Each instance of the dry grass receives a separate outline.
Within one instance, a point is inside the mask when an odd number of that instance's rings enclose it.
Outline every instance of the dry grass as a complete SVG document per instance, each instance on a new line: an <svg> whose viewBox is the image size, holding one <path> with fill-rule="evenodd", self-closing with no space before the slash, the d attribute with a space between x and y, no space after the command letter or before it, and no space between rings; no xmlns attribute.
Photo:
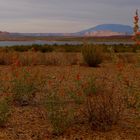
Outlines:
<svg viewBox="0 0 140 140"><path fill-rule="evenodd" d="M90 87L88 86L86 93L89 94L87 98L86 97L85 108L84 113L90 125L93 130L108 131L113 128L112 127L112 126L118 124L118 123L121 119L123 117L124 111L124 100L123 85L121 85L119 80L118 80L116 75L115 77L111 70L109 74L107 69L107 71L105 70L100 76L96 77L96 80L94 81L89 81L91 82L87 85L90 85ZM112 80L113 78L113 82Z"/></svg>
<svg viewBox="0 0 140 140"><path fill-rule="evenodd" d="M6 51L1 59L6 61L2 64L6 66L0 66L0 73L3 73L0 77L3 86L3 83L6 87L1 93L1 98L12 96L11 92L9 92L11 84L8 78L12 73L11 67L13 63L14 58L18 58L22 64L19 67L20 69L27 68L31 69L32 74L38 73L41 74L40 78L35 78L31 81L43 83L45 81L44 85L37 85L40 89L34 97L34 103L23 107L19 106L15 106L13 99L10 104L12 112L10 117L7 121L5 128L0 128L0 135L2 140L27 140L31 139L34 140L63 139L73 140L74 139L85 139L89 140L96 139L103 140L115 138L120 139L140 139L140 122L139 115L140 117L139 106L140 103L138 99L139 97L140 85L139 87L140 79L140 66L133 63L129 63L125 61L118 61L119 63L114 63L107 61L100 67L96 68L92 68L85 66L80 66L79 64L83 63L81 54L77 53L41 53L37 52L17 53L14 52L6 53ZM54 108L54 111L59 111L61 117L61 111L65 114L61 118L57 118L58 120L65 121L66 116L66 112L73 108L75 109L73 118L67 128L64 126L65 129L61 136L52 135L52 125L49 119L47 110L44 104L45 97L51 93L56 93L52 95L58 95L61 101L67 101L63 108ZM89 82L88 79L92 77L97 80ZM66 123L60 123L61 126ZM69 95L73 95L71 99ZM91 94L92 90L95 93Z"/></svg>
<svg viewBox="0 0 140 140"><path fill-rule="evenodd" d="M78 65L76 64L83 65L87 65L81 53L76 53L54 52L44 53L38 52L34 52L30 51L26 52L11 52L13 51L9 52L1 51L0 54L0 65L10 65L14 63L15 58L18 58L22 64L23 66L36 65L45 65L50 66L48 65L57 66L74 65ZM139 53L120 53L118 54L114 54L116 57L124 63L127 63L138 64L140 60L139 59ZM112 57L109 53L105 53L103 54L99 54L99 57L101 57L103 62L109 63L114 61ZM91 58L94 59L94 58L95 57Z"/></svg>
<svg viewBox="0 0 140 140"><path fill-rule="evenodd" d="M100 64L102 63L103 59L103 52L101 47L99 47L92 45L86 45L84 46L83 46L82 50L82 54L84 59L88 66L92 67L96 67Z"/></svg>
<svg viewBox="0 0 140 140"><path fill-rule="evenodd" d="M14 59L17 58L19 59L23 66L36 65L51 65L55 66L68 65L75 65L81 62L82 61L80 57L81 57L79 53L66 53L56 52L48 53L34 52L30 51L28 52L0 52L0 65L9 65L13 64Z"/></svg>
<svg viewBox="0 0 140 140"><path fill-rule="evenodd" d="M118 55L119 59L120 59L125 63L129 63L136 64L138 61L137 55L132 53L123 53L125 54L120 54Z"/></svg>

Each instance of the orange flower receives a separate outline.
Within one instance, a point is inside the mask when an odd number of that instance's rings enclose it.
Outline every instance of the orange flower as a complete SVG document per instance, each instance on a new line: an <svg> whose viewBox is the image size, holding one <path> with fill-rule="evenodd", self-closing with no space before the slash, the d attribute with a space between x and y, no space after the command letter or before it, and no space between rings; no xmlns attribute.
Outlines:
<svg viewBox="0 0 140 140"><path fill-rule="evenodd" d="M88 82L84 83L80 86L83 88L86 88L88 83L86 83Z"/></svg>
<svg viewBox="0 0 140 140"><path fill-rule="evenodd" d="M65 96L65 92L61 91L60 94L61 97L64 97Z"/></svg>
<svg viewBox="0 0 140 140"><path fill-rule="evenodd" d="M78 72L76 79L77 77L77 80L80 80L80 74Z"/></svg>
<svg viewBox="0 0 140 140"><path fill-rule="evenodd" d="M19 77L19 72L17 70L15 73L16 78L17 77Z"/></svg>
<svg viewBox="0 0 140 140"><path fill-rule="evenodd" d="M80 92L77 93L78 96L82 96L82 93Z"/></svg>
<svg viewBox="0 0 140 140"><path fill-rule="evenodd" d="M30 70L30 67L27 67L26 70L28 72L30 72L31 68Z"/></svg>
<svg viewBox="0 0 140 140"><path fill-rule="evenodd" d="M139 20L139 17L138 16L134 16L134 20L137 21Z"/></svg>
<svg viewBox="0 0 140 140"><path fill-rule="evenodd" d="M139 45L140 45L140 41L137 41L136 44Z"/></svg>
<svg viewBox="0 0 140 140"><path fill-rule="evenodd" d="M50 86L52 85L52 81L49 80L48 83L49 87Z"/></svg>
<svg viewBox="0 0 140 140"><path fill-rule="evenodd" d="M125 82L128 87L130 83L128 77L124 77L124 82Z"/></svg>
<svg viewBox="0 0 140 140"><path fill-rule="evenodd" d="M132 40L136 39L135 38L135 36L132 36Z"/></svg>
<svg viewBox="0 0 140 140"><path fill-rule="evenodd" d="M140 32L138 32L135 34L139 36L140 34Z"/></svg>
<svg viewBox="0 0 140 140"><path fill-rule="evenodd" d="M116 65L118 70L121 71L122 71L122 70L124 66L125 65L121 62L118 62L117 65Z"/></svg>
<svg viewBox="0 0 140 140"><path fill-rule="evenodd" d="M20 59L16 59L13 64L14 66L18 67L22 64L21 63L19 60Z"/></svg>
<svg viewBox="0 0 140 140"><path fill-rule="evenodd" d="M4 78L5 81L9 81L10 79L10 78L7 74Z"/></svg>

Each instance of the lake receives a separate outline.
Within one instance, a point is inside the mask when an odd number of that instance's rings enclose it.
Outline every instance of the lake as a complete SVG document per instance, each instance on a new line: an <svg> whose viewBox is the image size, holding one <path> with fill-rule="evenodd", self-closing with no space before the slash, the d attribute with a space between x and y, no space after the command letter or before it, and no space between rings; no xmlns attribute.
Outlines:
<svg viewBox="0 0 140 140"><path fill-rule="evenodd" d="M26 46L35 44L42 45L48 44L49 45L55 45L53 44L62 45L68 44L71 45L78 45L83 43L84 42L76 41L45 41L37 40L35 41L0 41L0 47L9 46L15 46L19 45L18 46L22 45ZM105 44L109 45L116 44L135 44L132 42L89 42L92 44Z"/></svg>

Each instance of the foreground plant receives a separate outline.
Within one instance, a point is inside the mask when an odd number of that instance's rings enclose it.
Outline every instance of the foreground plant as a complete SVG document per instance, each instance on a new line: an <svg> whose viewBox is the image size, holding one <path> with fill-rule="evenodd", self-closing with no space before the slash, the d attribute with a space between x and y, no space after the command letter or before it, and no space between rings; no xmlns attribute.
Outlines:
<svg viewBox="0 0 140 140"><path fill-rule="evenodd" d="M56 96L58 95L53 94L55 95L51 95L47 96L46 107L47 111L47 115L52 127L52 133L55 135L59 135L63 133L64 133L65 130L72 124L74 117L74 110L73 108L69 108L69 101L63 100L65 99L59 99L61 98Z"/></svg>
<svg viewBox="0 0 140 140"><path fill-rule="evenodd" d="M118 93L117 94L118 90L117 88L121 88L114 86L120 83L119 79L116 75L116 79L113 83L111 79L109 79L108 70L106 73L102 73L102 75L98 77L96 76L90 76L89 78L83 77L78 72L73 82L75 83L67 84L65 77L65 82L62 81L64 80L58 80L57 76L52 78L53 79L48 80L48 84L50 88L50 89L47 90L45 103L47 111L48 118L51 124L53 134L58 135L63 134L66 129L72 125L76 118L79 118L78 121L83 121L88 122L92 129L94 129L102 131L107 131L111 129L113 125L117 124L121 118L121 117L123 113L124 106L123 93L122 94Z"/></svg>
<svg viewBox="0 0 140 140"><path fill-rule="evenodd" d="M79 74L75 84L76 86L76 88L71 92L75 93L73 97L75 100L76 101L79 99L81 105L79 107L82 105L81 111L84 116L84 119L89 123L93 130L94 129L103 131L107 131L111 129L113 125L117 124L121 118L122 115L124 110L124 98L123 87L122 89L119 79L118 81L118 76L112 75L112 79L110 76L111 73L108 74L108 71L104 73L101 73L101 75L95 76L90 76L92 77L86 79L81 77L82 78L80 78ZM114 85L118 85L117 87ZM72 89L71 87L70 90ZM113 78L113 82L112 80Z"/></svg>
<svg viewBox="0 0 140 140"><path fill-rule="evenodd" d="M1 99L0 102L0 125L1 127L4 126L8 119L10 114L10 107L7 100L5 99Z"/></svg>
<svg viewBox="0 0 140 140"><path fill-rule="evenodd" d="M54 77L51 79L49 78L48 82L49 90L46 94L45 102L45 106L47 110L47 115L52 127L52 133L55 135L59 135L63 133L72 123L73 122L75 109L71 106L70 108L70 103L72 106L72 103L70 99L69 99L65 93L61 88L61 86L63 79L59 80L58 81L56 77Z"/></svg>
<svg viewBox="0 0 140 140"><path fill-rule="evenodd" d="M40 74L39 71L33 71L29 68L31 67L24 67L21 65L19 60L17 60L13 66L11 68L12 75L11 77L10 84L11 82L10 87L13 99L16 103L23 106L26 105L30 104L34 100L36 93L40 90L41 82L39 78L40 78Z"/></svg>
<svg viewBox="0 0 140 140"><path fill-rule="evenodd" d="M22 105L27 105L34 99L36 90L36 85L35 85L33 80L32 82L32 78L30 74L27 70L23 69L19 70L21 71L17 70L16 73L13 73L11 82L12 90L11 88L13 95L13 100L19 104ZM16 74L18 75L15 75Z"/></svg>
<svg viewBox="0 0 140 140"><path fill-rule="evenodd" d="M135 45L133 49L133 52L137 52L135 51L139 48L140 44L140 38L139 25L139 19L138 10L136 10L136 15L134 17L134 33L133 40L135 41Z"/></svg>

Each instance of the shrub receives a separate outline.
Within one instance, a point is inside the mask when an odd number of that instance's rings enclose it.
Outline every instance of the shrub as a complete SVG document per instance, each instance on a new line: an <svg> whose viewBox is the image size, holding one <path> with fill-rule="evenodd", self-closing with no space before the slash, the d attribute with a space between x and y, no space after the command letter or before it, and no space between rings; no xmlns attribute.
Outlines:
<svg viewBox="0 0 140 140"><path fill-rule="evenodd" d="M12 52L0 52L0 65L10 65L12 62L12 58L14 55L18 55Z"/></svg>
<svg viewBox="0 0 140 140"><path fill-rule="evenodd" d="M48 86L49 90L47 90L45 101L45 105L47 112L47 116L51 125L52 129L52 134L55 135L59 135L63 134L66 129L71 125L74 119L74 114L75 110L71 103L70 97L69 99L67 95L67 94L63 93L65 92L60 89L61 88L62 80L52 79L48 81Z"/></svg>
<svg viewBox="0 0 140 140"><path fill-rule="evenodd" d="M138 60L136 59L138 59L136 55L136 54L129 53L121 54L121 53L117 55L119 59L123 61L125 63L129 63L136 64Z"/></svg>
<svg viewBox="0 0 140 140"><path fill-rule="evenodd" d="M46 98L46 106L48 118L51 124L53 130L52 131L53 134L55 135L59 135L63 133L66 129L67 128L70 126L74 117L73 112L73 108L69 109L67 108L69 104L70 103L66 101L66 100L59 97L54 93L53 95L48 95Z"/></svg>
<svg viewBox="0 0 140 140"><path fill-rule="evenodd" d="M30 104L33 100L35 96L35 94L38 90L37 79L38 74L37 76L34 72L34 74L31 73L29 69L25 68L15 68L17 69L13 69L12 72L11 87L11 91L13 94L13 100L18 104L22 106Z"/></svg>
<svg viewBox="0 0 140 140"><path fill-rule="evenodd" d="M127 107L130 108L136 109L138 112L140 109L140 93L139 95L140 90L139 88L140 84L139 86L140 80L139 75L137 70L136 67L132 66L130 67L126 70L124 75L122 76L122 80L123 79L126 91L127 95L126 93L125 99ZM129 75L127 75L127 73L129 70Z"/></svg>
<svg viewBox="0 0 140 140"><path fill-rule="evenodd" d="M82 102L83 107L82 111L86 119L92 128L93 129L99 130L102 131L107 131L111 129L113 125L117 124L121 117L121 116L123 113L124 106L123 101L123 95L120 96L116 91L117 91L114 85L114 83L110 84L111 86L112 87L108 87L108 82L110 83L107 78L103 77L103 80L99 81L100 79L95 78L93 77L86 81L78 80L77 91L75 92L81 93L80 96ZM78 96L80 95L74 94ZM77 99L76 97L73 98Z"/></svg>
<svg viewBox="0 0 140 140"><path fill-rule="evenodd" d="M22 66L29 66L34 65L33 61L34 63L34 54L36 53L29 51L26 52L18 52L19 55L18 58Z"/></svg>
<svg viewBox="0 0 140 140"><path fill-rule="evenodd" d="M93 129L101 130L102 131L106 131L110 130L113 125L117 124L122 112L121 104L117 104L120 103L120 100L114 100L118 98L113 97L114 95L110 93L102 93L98 95L93 95L86 98L86 102L85 107L86 107L85 112L86 117L92 128Z"/></svg>
<svg viewBox="0 0 140 140"><path fill-rule="evenodd" d="M40 51L43 53L48 52L52 52L54 50L52 46L42 46L41 48L40 46Z"/></svg>
<svg viewBox="0 0 140 140"><path fill-rule="evenodd" d="M82 52L83 57L86 63L91 67L95 67L102 63L103 59L103 55L101 47L100 49L99 46L87 45L83 47Z"/></svg>
<svg viewBox="0 0 140 140"><path fill-rule="evenodd" d="M81 45L73 45L65 44L66 45L63 45L64 50L65 48L65 52L80 52L81 48Z"/></svg>
<svg viewBox="0 0 140 140"><path fill-rule="evenodd" d="M123 95L122 91L118 92L121 88L119 84L116 88L115 85L120 83L118 79L118 76L112 83L112 78L115 78L110 76L106 73L103 73L103 75L98 77L90 76L89 80L88 78L82 77L78 74L76 75L76 79L70 84L69 85L66 81L64 82L56 77L55 76L47 81L48 85L46 95L45 102L45 106L46 108L49 121L51 123L52 129L53 134L58 135L62 134L69 127L76 121L78 122L82 120L83 121L88 122L92 129L94 129L102 131L107 131L111 129L113 125L117 124L121 118L123 114L124 104L123 99ZM115 75L116 77L116 72Z"/></svg>
<svg viewBox="0 0 140 140"><path fill-rule="evenodd" d="M33 43L32 48L34 51L39 51L43 53L48 52L52 52L54 50L53 46L49 45L42 45L34 44Z"/></svg>
<svg viewBox="0 0 140 140"><path fill-rule="evenodd" d="M0 101L0 126L4 126L4 125L7 121L9 117L10 111L10 110L7 100L4 99Z"/></svg>

